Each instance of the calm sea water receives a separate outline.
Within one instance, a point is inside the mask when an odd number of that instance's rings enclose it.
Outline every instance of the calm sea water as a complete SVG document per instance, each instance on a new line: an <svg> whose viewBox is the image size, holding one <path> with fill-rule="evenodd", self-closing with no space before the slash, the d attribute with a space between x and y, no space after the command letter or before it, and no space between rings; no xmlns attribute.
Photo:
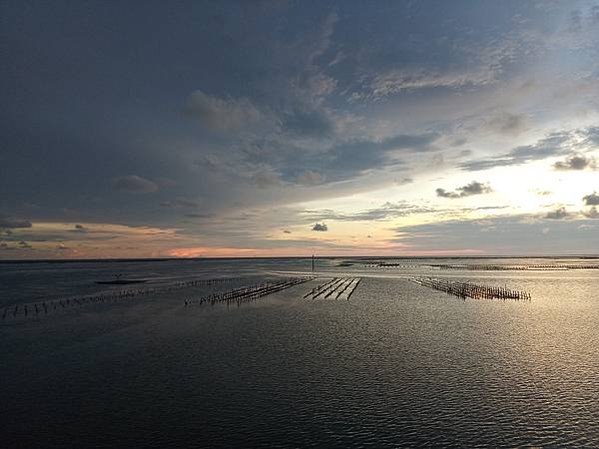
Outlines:
<svg viewBox="0 0 599 449"><path fill-rule="evenodd" d="M60 311L39 319L5 319L0 324L0 448L219 447L475 447L599 447L599 270L539 271L434 270L428 264L481 264L481 260L421 260L403 262L416 267L374 268L360 263L341 267L338 260L318 260L317 279L238 307L185 307L183 300L218 287L195 287L118 303L92 305ZM169 285L182 280L221 277L243 277L239 285L281 275L298 274L310 269L310 260L275 259L261 260L0 264L0 311L9 305L96 293L112 288L94 283L122 272L123 276L148 279L144 287ZM528 290L533 301L462 300L409 282L411 275L431 275ZM362 281L349 301L301 300L306 291L334 276L362 276ZM484 264L599 263L595 260L499 259Z"/></svg>

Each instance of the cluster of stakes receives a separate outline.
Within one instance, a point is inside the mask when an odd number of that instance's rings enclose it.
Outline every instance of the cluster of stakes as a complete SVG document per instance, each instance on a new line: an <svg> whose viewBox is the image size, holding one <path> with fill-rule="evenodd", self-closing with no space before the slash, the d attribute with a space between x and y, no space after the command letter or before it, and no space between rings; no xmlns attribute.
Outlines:
<svg viewBox="0 0 599 449"><path fill-rule="evenodd" d="M463 299L469 298L476 299L504 299L522 300L531 301L531 296L528 292L519 290L509 289L505 287L498 287L479 285L468 282L453 281L447 279L425 278L413 278L412 281L418 284L459 297Z"/></svg>
<svg viewBox="0 0 599 449"><path fill-rule="evenodd" d="M360 282L361 278L335 278L318 286L311 290L302 297L305 299L346 299L348 301Z"/></svg>
<svg viewBox="0 0 599 449"><path fill-rule="evenodd" d="M207 279L184 281L177 282L166 286L140 289L127 289L77 297L64 298L37 302L16 304L5 306L1 316L2 320L45 316L53 312L74 307L81 307L88 304L119 302L131 300L141 297L157 294L161 294L190 287L218 285L237 281L243 278L219 278L215 279Z"/></svg>
<svg viewBox="0 0 599 449"><path fill-rule="evenodd" d="M215 293L198 297L185 298L184 303L185 306L209 304L213 306L218 303L225 303L229 305L234 302L238 306L244 303L251 302L265 296L291 287L311 280L314 277L300 277L294 278L284 279L280 281L267 282L238 288L223 292Z"/></svg>
<svg viewBox="0 0 599 449"><path fill-rule="evenodd" d="M348 261L340 263L340 266L346 266L359 265L366 268L372 268L387 269L391 268L408 269L419 269L427 267L442 270L462 270L485 271L550 271L573 270L586 270L599 269L599 264L538 264L516 265L490 264L418 264L402 262L380 262L376 261L366 262L355 262Z"/></svg>
<svg viewBox="0 0 599 449"><path fill-rule="evenodd" d="M493 265L489 264L463 265L452 265L441 264L437 265L431 265L431 267L443 270L465 270L488 271L513 271L542 270L551 271L558 270L595 269L599 269L599 265L577 264L542 264L520 265Z"/></svg>
<svg viewBox="0 0 599 449"><path fill-rule="evenodd" d="M383 268L392 268L411 269L415 269L422 268L422 265L413 264L397 263L391 263L382 262L378 263L365 265L366 267Z"/></svg>
<svg viewBox="0 0 599 449"><path fill-rule="evenodd" d="M199 279L187 281L183 281L175 283L170 287L178 288L182 288L200 286L206 286L217 285L225 283L229 283L239 281L240 281L244 278L238 277L234 278L226 278L204 279Z"/></svg>

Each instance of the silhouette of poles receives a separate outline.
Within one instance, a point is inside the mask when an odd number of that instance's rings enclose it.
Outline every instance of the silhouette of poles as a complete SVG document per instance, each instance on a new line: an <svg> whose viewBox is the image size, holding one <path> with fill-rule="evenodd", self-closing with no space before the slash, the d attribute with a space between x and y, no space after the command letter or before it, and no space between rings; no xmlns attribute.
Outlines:
<svg viewBox="0 0 599 449"><path fill-rule="evenodd" d="M485 271L526 271L530 270L535 271L553 271L576 270L585 269L583 270L599 269L599 264L539 264L517 265L485 264L436 264L430 266L442 270L462 270Z"/></svg>
<svg viewBox="0 0 599 449"><path fill-rule="evenodd" d="M335 299L333 300L340 299L343 295L348 301L360 281L360 278L335 278L318 286L310 290L303 297L303 299Z"/></svg>
<svg viewBox="0 0 599 449"><path fill-rule="evenodd" d="M455 281L447 279L441 279L425 277L410 279L417 284L455 296L459 297L463 299L469 298L476 299L503 299L522 300L531 301L531 295L527 292L522 290L510 289L506 287L498 287L481 285L468 282Z"/></svg>
<svg viewBox="0 0 599 449"><path fill-rule="evenodd" d="M213 306L218 303L226 303L228 307L232 303L236 303L238 306L243 303L254 301L265 296L291 287L308 281L314 278L310 277L303 278L292 278L274 282L267 282L238 288L223 292L215 293L198 297L191 297L184 300L185 307L193 305L200 305L209 304Z"/></svg>
<svg viewBox="0 0 599 449"><path fill-rule="evenodd" d="M158 287L131 289L112 290L92 295L87 295L34 302L15 304L5 306L2 315L2 320L5 321L11 317L14 319L45 316L60 309L66 310L75 307L81 307L85 305L112 302L121 302L130 301L140 297L170 292L186 288L202 286L212 286L230 283L244 279L240 277L232 278L200 279L185 281L179 281L169 285Z"/></svg>

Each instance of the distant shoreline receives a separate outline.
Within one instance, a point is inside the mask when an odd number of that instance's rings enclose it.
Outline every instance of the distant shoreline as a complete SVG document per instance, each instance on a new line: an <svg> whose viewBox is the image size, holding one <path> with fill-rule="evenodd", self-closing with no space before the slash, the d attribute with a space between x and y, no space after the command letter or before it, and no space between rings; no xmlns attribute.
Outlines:
<svg viewBox="0 0 599 449"><path fill-rule="evenodd" d="M8 259L4 260L0 259L0 264L35 264L48 263L53 264L76 263L95 263L106 262L117 263L150 262L189 261L250 260L268 260L272 259L283 260L289 260L308 259L312 256L265 256L245 257L241 256L239 257L206 257L184 258L120 258L78 259ZM585 259L599 259L599 255L516 255L512 256L506 255L500 255L458 256L454 255L452 256L317 256L317 259L323 259L332 260L341 259L364 260L404 260L441 259L445 260L460 259L478 260L485 259L566 259L570 258Z"/></svg>

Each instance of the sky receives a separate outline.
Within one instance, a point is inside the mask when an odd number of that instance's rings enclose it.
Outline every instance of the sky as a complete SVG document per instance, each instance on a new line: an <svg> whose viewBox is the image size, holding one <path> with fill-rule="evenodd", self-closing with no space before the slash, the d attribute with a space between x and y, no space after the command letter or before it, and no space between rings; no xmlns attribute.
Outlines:
<svg viewBox="0 0 599 449"><path fill-rule="evenodd" d="M446 255L599 255L599 1L554 0L388 1L216 1L141 2L0 0L0 259L59 258L357 255L405 256Z"/></svg>

